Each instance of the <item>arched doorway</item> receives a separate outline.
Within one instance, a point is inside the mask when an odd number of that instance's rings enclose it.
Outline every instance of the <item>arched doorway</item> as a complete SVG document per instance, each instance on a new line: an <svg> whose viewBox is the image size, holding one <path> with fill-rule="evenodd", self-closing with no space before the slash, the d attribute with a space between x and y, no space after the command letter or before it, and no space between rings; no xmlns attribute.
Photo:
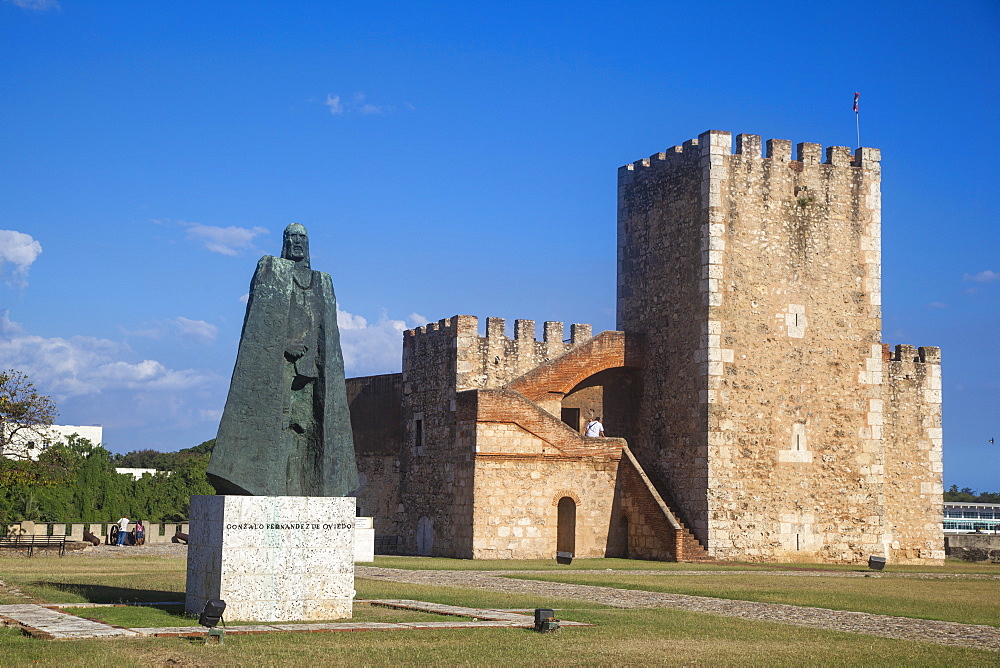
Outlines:
<svg viewBox="0 0 1000 668"><path fill-rule="evenodd" d="M634 414L639 402L639 389L641 385L634 369L623 367L603 370L583 380L567 392L562 398L560 406L562 420L580 432L592 418L600 418L607 436L623 437L632 441L635 436Z"/></svg>
<svg viewBox="0 0 1000 668"><path fill-rule="evenodd" d="M570 497L563 497L558 501L557 538L557 560L562 561L566 560L566 563L573 558L575 551L576 502Z"/></svg>

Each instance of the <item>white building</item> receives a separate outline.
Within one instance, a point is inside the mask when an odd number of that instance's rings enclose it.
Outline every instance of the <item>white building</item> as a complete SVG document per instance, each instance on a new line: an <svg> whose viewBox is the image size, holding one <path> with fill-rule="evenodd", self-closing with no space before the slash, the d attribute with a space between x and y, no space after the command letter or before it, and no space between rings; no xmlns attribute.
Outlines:
<svg viewBox="0 0 1000 668"><path fill-rule="evenodd" d="M943 529L945 533L958 533L989 532L995 533L1000 531L1000 504L968 502L943 502L943 509L944 518Z"/></svg>
<svg viewBox="0 0 1000 668"><path fill-rule="evenodd" d="M99 425L82 426L70 425L51 425L31 432L23 431L15 435L11 443L6 446L0 446L0 455L12 459L37 459L39 454L53 445L65 442L66 438L74 434L89 441L95 445L101 444L103 439L103 427Z"/></svg>
<svg viewBox="0 0 1000 668"><path fill-rule="evenodd" d="M139 480L145 474L155 475L162 472L154 468L140 468L119 467L115 468L116 473L131 475L135 480ZM166 475L171 475L172 471L165 471Z"/></svg>

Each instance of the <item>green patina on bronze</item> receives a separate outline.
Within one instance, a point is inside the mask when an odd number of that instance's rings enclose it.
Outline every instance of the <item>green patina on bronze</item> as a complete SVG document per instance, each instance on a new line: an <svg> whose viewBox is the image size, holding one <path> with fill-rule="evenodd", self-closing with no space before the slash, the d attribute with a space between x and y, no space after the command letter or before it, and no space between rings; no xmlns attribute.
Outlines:
<svg viewBox="0 0 1000 668"><path fill-rule="evenodd" d="M344 367L336 316L336 302L330 274L310 269L307 231L301 224L291 224L285 229L281 259L267 255L260 260L253 278L233 378L207 474L218 494L269 496L350 496L358 484L350 417L345 388Z"/></svg>

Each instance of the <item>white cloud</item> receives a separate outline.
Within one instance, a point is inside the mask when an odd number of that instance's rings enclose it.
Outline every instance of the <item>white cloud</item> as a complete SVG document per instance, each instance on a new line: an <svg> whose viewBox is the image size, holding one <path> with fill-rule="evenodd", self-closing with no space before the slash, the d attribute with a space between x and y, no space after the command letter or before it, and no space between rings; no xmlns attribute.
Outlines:
<svg viewBox="0 0 1000 668"><path fill-rule="evenodd" d="M9 309L2 309L0 312L0 336L11 336L24 333L24 331L21 325L13 321L9 317Z"/></svg>
<svg viewBox="0 0 1000 668"><path fill-rule="evenodd" d="M330 108L330 113L333 115L339 115L343 113L344 109L339 96L331 96L329 93L324 104Z"/></svg>
<svg viewBox="0 0 1000 668"><path fill-rule="evenodd" d="M170 321L178 330L183 337L204 343L210 343L216 339L218 332L218 327L202 320L193 320L179 316Z"/></svg>
<svg viewBox="0 0 1000 668"><path fill-rule="evenodd" d="M937 310L946 308L949 306L945 303L941 302L931 302L927 304L924 307L930 310Z"/></svg>
<svg viewBox="0 0 1000 668"><path fill-rule="evenodd" d="M221 405L225 396L225 380L212 371L195 369L173 369L158 360L136 358L134 352L125 344L107 339L86 336L44 337L28 334L5 313L0 312L0 357L7 367L25 372L41 393L53 397L65 424L102 424L109 429L138 428L161 434L213 421L205 406ZM144 443L126 444L132 449L141 449Z"/></svg>
<svg viewBox="0 0 1000 668"><path fill-rule="evenodd" d="M57 0L5 0L9 3L21 8L36 11L60 10L61 6Z"/></svg>
<svg viewBox="0 0 1000 668"><path fill-rule="evenodd" d="M245 293L239 297L239 301L243 304L248 304L249 300L249 292Z"/></svg>
<svg viewBox="0 0 1000 668"><path fill-rule="evenodd" d="M381 115L391 111L394 107L387 105L381 105L364 104L358 111L359 114L364 115Z"/></svg>
<svg viewBox="0 0 1000 668"><path fill-rule="evenodd" d="M205 374L194 370L173 370L154 360L144 360L134 363L122 360L132 352L128 346L108 339L80 336L49 338L27 334L4 313L4 321L11 324L0 333L0 358L7 360L8 366L25 371L40 389L63 398L128 388L175 389L189 388L204 380Z"/></svg>
<svg viewBox="0 0 1000 668"><path fill-rule="evenodd" d="M27 284L27 276L30 265L35 261L42 251L40 243L27 234L11 230L0 230L0 275L7 276L7 263L13 266L5 280L11 286L24 288Z"/></svg>
<svg viewBox="0 0 1000 668"><path fill-rule="evenodd" d="M405 330L426 324L429 320L418 314L412 314L405 320L390 319L386 311L382 311L377 322L371 324L363 317L338 309L337 315L341 336L341 344L345 361L345 370L348 377L400 372L402 349L402 334Z"/></svg>
<svg viewBox="0 0 1000 668"><path fill-rule="evenodd" d="M207 374L193 370L173 370L154 360L131 362L122 359L132 352L126 345L106 339L82 336L47 338L30 334L16 333L0 336L0 359L5 359L9 367L25 371L40 389L61 399L125 389L176 390L192 388L205 380Z"/></svg>
<svg viewBox="0 0 1000 668"><path fill-rule="evenodd" d="M223 409L202 409L198 412L201 419L207 422L220 422L223 413Z"/></svg>
<svg viewBox="0 0 1000 668"><path fill-rule="evenodd" d="M337 313L338 326L342 331L347 330L364 330L367 326L367 320L362 316L349 313L338 308Z"/></svg>
<svg viewBox="0 0 1000 668"><path fill-rule="evenodd" d="M979 283L989 283L997 281L1000 281L1000 273L989 270L985 270L975 274L964 273L963 280Z"/></svg>
<svg viewBox="0 0 1000 668"><path fill-rule="evenodd" d="M347 114L368 116L369 115L385 115L393 112L396 107L390 104L374 104L366 101L367 97L364 92L355 92L349 101L344 101L340 95L327 94L325 105L329 107L332 115L340 115ZM407 103L406 107L411 110L415 108Z"/></svg>
<svg viewBox="0 0 1000 668"><path fill-rule="evenodd" d="M238 255L243 251L253 249L253 239L260 235L269 233L267 229L262 227L245 228L236 226L222 227L180 221L179 223L187 228L186 237L190 240L198 242L208 251L230 256Z"/></svg>
<svg viewBox="0 0 1000 668"><path fill-rule="evenodd" d="M131 330L121 330L126 336L156 339L162 339L173 334L197 343L211 343L217 338L218 327L202 320L194 320L181 316L162 321L157 320L150 323L145 323L139 329Z"/></svg>

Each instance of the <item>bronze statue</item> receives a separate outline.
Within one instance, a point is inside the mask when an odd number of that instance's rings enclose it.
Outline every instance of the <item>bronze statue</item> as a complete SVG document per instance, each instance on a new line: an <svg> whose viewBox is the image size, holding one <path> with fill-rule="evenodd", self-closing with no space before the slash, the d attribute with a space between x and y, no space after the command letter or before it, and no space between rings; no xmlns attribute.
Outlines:
<svg viewBox="0 0 1000 668"><path fill-rule="evenodd" d="M266 256L259 261L252 281L237 359L228 396L207 473L218 494L269 496L351 496L358 483L349 410L347 404L335 298L330 275L310 268L307 231L302 225L292 224L285 228L281 258Z"/></svg>

